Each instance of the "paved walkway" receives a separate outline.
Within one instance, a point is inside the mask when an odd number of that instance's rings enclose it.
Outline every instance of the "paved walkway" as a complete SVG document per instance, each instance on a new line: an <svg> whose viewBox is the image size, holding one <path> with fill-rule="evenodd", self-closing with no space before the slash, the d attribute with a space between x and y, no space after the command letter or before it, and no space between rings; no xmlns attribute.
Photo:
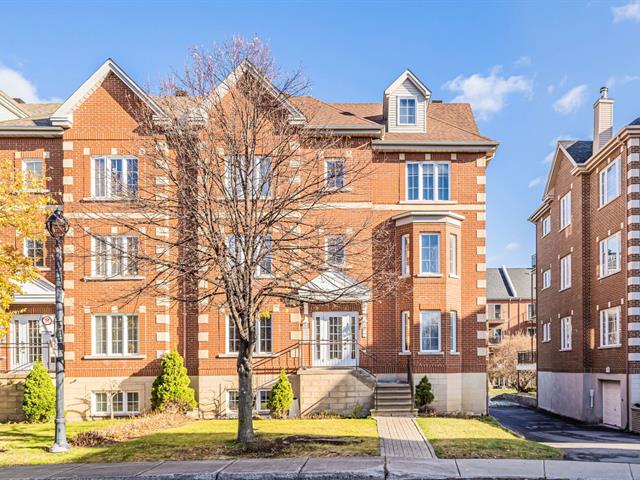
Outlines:
<svg viewBox="0 0 640 480"><path fill-rule="evenodd" d="M431 459L436 458L432 448L415 422L414 418L406 417L376 417L377 426L380 439L381 456L392 457L420 458Z"/></svg>
<svg viewBox="0 0 640 480"><path fill-rule="evenodd" d="M37 480L231 480L409 480L478 479L500 478L542 480L640 480L640 465L623 463L587 462L548 460L444 460L417 458L378 457L340 457L336 458L295 458L230 460L142 462L104 464L71 464L0 468L0 480L32 479Z"/></svg>

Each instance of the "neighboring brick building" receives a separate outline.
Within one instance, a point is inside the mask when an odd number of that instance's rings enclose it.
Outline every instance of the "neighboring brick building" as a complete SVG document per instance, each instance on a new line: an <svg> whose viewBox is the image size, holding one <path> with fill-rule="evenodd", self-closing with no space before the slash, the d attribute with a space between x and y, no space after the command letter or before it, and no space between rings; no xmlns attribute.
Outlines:
<svg viewBox="0 0 640 480"><path fill-rule="evenodd" d="M279 368L286 368L292 380L300 414L327 409L349 414L357 402L370 409L376 381L407 381L407 358L411 361L416 381L427 373L435 390L435 407L441 411L485 413L486 387L485 258L486 170L498 144L479 133L469 105L433 102L429 91L408 69L385 90L383 103L331 104L307 96L290 99L301 111L313 107L322 126L349 139L344 151L328 153L347 160L355 154L377 165L376 173L359 190L335 196L335 215L353 218L370 213L393 227L401 289L412 293L377 301L359 294L341 304L317 305L303 299L294 306L277 301L270 305L271 319L256 357L256 410L262 410L262 401ZM124 236L120 227L96 221L91 209L117 217L124 214L117 198L109 195L111 176L99 173L109 170L135 187L162 185L157 166L145 161L145 152L136 148L137 124L132 110L138 103L162 116L161 100L149 96L111 60L106 61L64 104L29 105L0 95L0 156L16 160L16 168L42 169L50 179L50 188L74 225L65 242L65 273L66 409L68 416L85 418L107 414L111 408L119 414L135 413L149 407L150 391L162 354L175 347L184 355L203 415L233 414L237 392L233 343L223 303L197 313L185 311L162 296L143 295L127 305L116 299L140 281L138 270L96 248L95 235L120 237L128 249L145 248L134 236ZM53 314L52 285L42 278L16 302L27 310L14 318L5 351L3 382L20 377L37 356L48 357L49 319ZM317 333L323 342L337 341L325 333L336 325L353 336L338 343L337 356L313 344ZM42 275L51 281L51 249L44 247ZM10 405L5 405L0 417L16 416ZM336 280L349 282L348 271L338 271Z"/></svg>
<svg viewBox="0 0 640 480"><path fill-rule="evenodd" d="M607 88L602 88L600 97L594 104L594 140L559 141L545 190L542 204L529 219L536 225L537 265L538 405L546 410L592 423L602 423L622 428L629 427L630 407L640 400L640 280L640 121L636 120L613 134L613 100L609 99Z"/></svg>
<svg viewBox="0 0 640 480"><path fill-rule="evenodd" d="M509 268L503 267L487 269L487 324L489 332L489 347L499 344L504 335L516 333L525 333L535 336L535 276L530 268Z"/></svg>

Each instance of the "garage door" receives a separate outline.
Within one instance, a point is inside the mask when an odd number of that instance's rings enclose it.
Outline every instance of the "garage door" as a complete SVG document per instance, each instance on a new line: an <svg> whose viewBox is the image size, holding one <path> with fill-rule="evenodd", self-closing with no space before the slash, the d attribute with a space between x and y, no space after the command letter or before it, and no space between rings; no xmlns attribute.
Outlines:
<svg viewBox="0 0 640 480"><path fill-rule="evenodd" d="M622 427L621 408L621 399L620 382L602 381L603 407L603 423L607 425L618 427Z"/></svg>

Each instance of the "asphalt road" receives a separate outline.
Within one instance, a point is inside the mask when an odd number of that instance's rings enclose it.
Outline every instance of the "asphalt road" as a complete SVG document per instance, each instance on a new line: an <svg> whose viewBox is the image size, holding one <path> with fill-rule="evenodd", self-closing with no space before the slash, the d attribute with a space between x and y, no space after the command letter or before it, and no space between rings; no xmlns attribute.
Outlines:
<svg viewBox="0 0 640 480"><path fill-rule="evenodd" d="M570 460L633 463L640 464L640 436L611 429L605 427L586 425L548 413L518 406L498 406L489 408L489 413L508 429L518 433L527 439L547 444L562 449L566 455L566 459Z"/></svg>

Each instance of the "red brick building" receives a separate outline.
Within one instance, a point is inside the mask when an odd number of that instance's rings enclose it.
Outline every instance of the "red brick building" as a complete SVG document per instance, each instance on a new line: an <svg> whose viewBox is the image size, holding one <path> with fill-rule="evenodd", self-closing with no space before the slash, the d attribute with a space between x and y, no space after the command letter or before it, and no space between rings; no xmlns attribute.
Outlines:
<svg viewBox="0 0 640 480"><path fill-rule="evenodd" d="M352 192L336 194L335 218L354 218L367 214L392 225L401 287L411 295L394 295L379 301L364 292L339 304L318 305L303 297L295 306L273 301L269 323L263 326L255 367L256 410L263 410L265 395L280 368L286 368L294 386L297 413L305 414L324 409L350 414L357 402L370 410L377 381L406 382L409 361L416 381L428 374L434 389L437 410L484 413L486 394L485 252L486 170L498 144L479 133L469 105L432 101L430 90L408 69L385 90L383 103L327 103L311 97L292 98L292 103L303 113L311 105L319 112L314 121L347 140L343 150L324 154L346 161L355 156L377 164L376 172ZM136 145L138 127L132 110L138 102L162 116L161 100L147 95L121 68L109 59L62 104L29 104L0 95L0 156L14 160L16 167L42 171L73 226L66 240L64 261L66 368L66 409L69 417L87 418L100 415L137 413L149 407L150 387L159 369L159 357L175 347L184 355L203 416L233 414L237 399L233 337L223 302L193 315L161 296L142 295L136 302L124 304L116 299L140 282L139 271L96 246L95 236L113 237L130 249L142 248L140 241L117 226L96 221L91 209L117 218L126 214L113 192L113 175L120 175L130 188L162 186L163 180L157 168ZM41 258L42 280L25 287L25 294L15 301L25 312L15 317L4 345L0 388L16 393L15 383L36 358L50 356L49 339L52 332L51 248L31 242L24 245L26 254ZM0 417L17 416L16 406L8 400L0 404ZM334 281L352 282L347 269L336 271ZM328 332L340 329L339 339ZM14 232L1 232L10 239Z"/></svg>
<svg viewBox="0 0 640 480"><path fill-rule="evenodd" d="M592 140L559 141L546 186L542 204L529 219L536 225L537 266L538 406L550 411L592 423L602 423L621 428L629 427L630 407L640 400L640 337L640 286L640 175L640 123L634 121L613 134L613 100L608 98L608 91L603 87L600 98L594 103L594 132Z"/></svg>

